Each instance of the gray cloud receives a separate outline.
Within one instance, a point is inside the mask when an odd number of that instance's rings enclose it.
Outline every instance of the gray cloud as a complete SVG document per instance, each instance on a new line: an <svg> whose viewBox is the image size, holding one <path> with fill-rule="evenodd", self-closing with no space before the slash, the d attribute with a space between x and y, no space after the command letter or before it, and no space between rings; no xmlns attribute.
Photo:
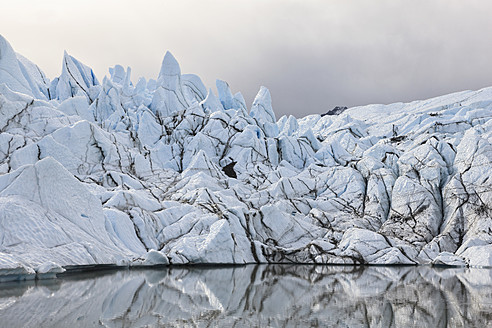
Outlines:
<svg viewBox="0 0 492 328"><path fill-rule="evenodd" d="M16 50L35 62L51 77L59 75L63 49L94 68L100 78L107 73L107 68L116 64L132 67L134 81L139 76L156 78L164 52L169 49L180 62L183 72L198 74L210 88L217 77L228 81L234 91L241 91L248 102L252 101L260 86L265 84L271 91L277 116L292 114L299 117L312 113L324 112L337 105L350 106L415 100L466 89L474 89L492 85L492 41L489 35L492 23L488 16L492 8L490 1L426 0L410 1L303 1L269 0L202 1L198 0L168 1L146 0L138 2L123 0L101 1L91 0L78 3L56 0L41 2L21 0L4 6L0 16L0 31L12 44Z"/></svg>

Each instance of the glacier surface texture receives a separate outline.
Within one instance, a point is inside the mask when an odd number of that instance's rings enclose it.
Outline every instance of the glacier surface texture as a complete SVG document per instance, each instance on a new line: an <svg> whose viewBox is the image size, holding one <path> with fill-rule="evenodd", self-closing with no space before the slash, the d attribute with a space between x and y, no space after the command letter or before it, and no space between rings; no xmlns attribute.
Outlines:
<svg viewBox="0 0 492 328"><path fill-rule="evenodd" d="M103 264L134 265L217 263L427 264L492 266L492 88L460 92L427 100L387 105L373 105L336 110L335 115L275 118L269 90L263 86L249 108L240 93L233 94L226 81L216 81L217 94L206 88L198 76L182 73L176 60L169 52L165 56L157 79L131 81L131 69L116 65L100 82L90 68L68 54L64 54L61 75L50 81L36 65L14 51L4 38L0 37L0 266L6 274L56 274L68 266Z"/></svg>

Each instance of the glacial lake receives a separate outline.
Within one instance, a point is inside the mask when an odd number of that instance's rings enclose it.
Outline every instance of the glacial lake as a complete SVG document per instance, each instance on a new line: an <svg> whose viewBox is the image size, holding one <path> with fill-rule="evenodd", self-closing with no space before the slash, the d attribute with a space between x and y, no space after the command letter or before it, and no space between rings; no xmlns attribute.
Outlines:
<svg viewBox="0 0 492 328"><path fill-rule="evenodd" d="M403 266L393 267L314 266L309 265L249 265L233 267L168 267L152 269L131 269L66 274L57 279L0 283L0 326L6 327L270 327L490 327L492 323L492 270L484 269L414 267Z"/></svg>

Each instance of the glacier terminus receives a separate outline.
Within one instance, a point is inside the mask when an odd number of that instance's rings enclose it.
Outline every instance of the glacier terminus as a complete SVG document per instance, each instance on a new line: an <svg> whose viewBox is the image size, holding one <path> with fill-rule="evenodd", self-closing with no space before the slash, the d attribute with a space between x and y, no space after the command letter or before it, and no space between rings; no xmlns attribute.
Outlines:
<svg viewBox="0 0 492 328"><path fill-rule="evenodd" d="M0 268L3 275L53 276L72 266L106 264L130 266L193 264L300 263L333 264L428 264L459 266L492 266L492 88L459 92L423 101L344 108L331 115L310 115L302 118L274 116L270 91L262 86L250 107L240 93L233 94L226 81L216 81L217 94L206 88L198 76L182 73L177 61L169 52L165 54L157 79L131 81L131 69L116 65L101 82L88 66L66 53L63 58L61 75L50 81L37 65L15 52L7 40L0 36Z"/></svg>

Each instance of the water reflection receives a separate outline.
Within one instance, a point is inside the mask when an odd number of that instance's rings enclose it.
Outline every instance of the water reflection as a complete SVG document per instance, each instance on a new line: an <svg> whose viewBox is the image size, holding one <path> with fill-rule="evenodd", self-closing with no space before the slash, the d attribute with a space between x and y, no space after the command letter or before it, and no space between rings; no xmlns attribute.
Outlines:
<svg viewBox="0 0 492 328"><path fill-rule="evenodd" d="M252 266L217 268L167 268L156 270L128 270L71 276L49 281L0 284L0 322L4 327L162 327L318 327L332 326L345 327L487 327L492 321L492 278L490 269L435 269L428 267L360 267L289 265Z"/></svg>

